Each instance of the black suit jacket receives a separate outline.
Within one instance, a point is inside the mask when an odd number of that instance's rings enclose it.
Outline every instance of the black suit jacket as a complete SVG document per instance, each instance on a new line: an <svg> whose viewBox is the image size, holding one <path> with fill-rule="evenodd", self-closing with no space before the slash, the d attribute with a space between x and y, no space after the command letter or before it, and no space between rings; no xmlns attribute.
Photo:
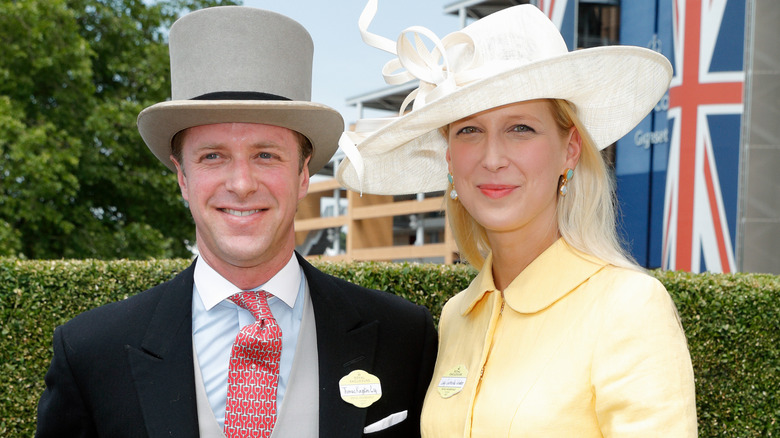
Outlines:
<svg viewBox="0 0 780 438"><path fill-rule="evenodd" d="M192 351L191 311L194 264L170 281L124 300L83 313L55 330L53 343L54 355L45 379L46 388L39 402L37 437L198 437L198 427ZM361 437L365 426L400 411L408 410L408 417L404 422L367 437L419 437L419 415L435 362L437 336L429 310L388 293L366 289L320 272L299 256L309 286L316 323L319 363L320 437ZM361 409L342 401L337 381L357 368L380 377L383 393L381 399L367 408Z"/></svg>

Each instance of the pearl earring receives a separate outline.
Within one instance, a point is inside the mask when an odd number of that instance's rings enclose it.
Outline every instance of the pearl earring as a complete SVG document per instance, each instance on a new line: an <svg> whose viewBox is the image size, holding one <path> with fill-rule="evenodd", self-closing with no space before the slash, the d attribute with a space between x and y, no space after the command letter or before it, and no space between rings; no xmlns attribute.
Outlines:
<svg viewBox="0 0 780 438"><path fill-rule="evenodd" d="M447 175L449 183L451 187L450 192L450 198L455 201L459 200L458 199L458 194L454 186L454 181L452 176L449 172Z"/></svg>

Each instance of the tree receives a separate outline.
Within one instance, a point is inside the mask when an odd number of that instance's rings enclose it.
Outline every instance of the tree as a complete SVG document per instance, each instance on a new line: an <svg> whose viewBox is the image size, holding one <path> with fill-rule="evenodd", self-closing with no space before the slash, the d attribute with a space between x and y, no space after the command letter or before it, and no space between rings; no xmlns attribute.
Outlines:
<svg viewBox="0 0 780 438"><path fill-rule="evenodd" d="M141 109L170 97L167 29L183 11L235 2L218 0L168 0L152 3L139 0L6 0L0 4L0 254L36 259L57 258L160 258L189 256L195 228L178 191L175 174L160 164L147 148L137 132L135 120Z"/></svg>

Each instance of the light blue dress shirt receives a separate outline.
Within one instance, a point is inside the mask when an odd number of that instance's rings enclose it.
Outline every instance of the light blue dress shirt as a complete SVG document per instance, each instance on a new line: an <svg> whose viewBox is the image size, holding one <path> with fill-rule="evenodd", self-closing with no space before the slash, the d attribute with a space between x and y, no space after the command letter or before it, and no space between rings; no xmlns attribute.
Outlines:
<svg viewBox="0 0 780 438"><path fill-rule="evenodd" d="M220 427L224 427L227 393L228 370L231 349L237 335L242 327L256 322L253 315L248 311L234 304L228 298L241 290L219 274L199 256L195 264L192 309L192 320L193 340L209 403ZM304 294L306 290L306 279L296 257L293 253L290 261L273 277L263 285L258 286L255 290L264 290L273 295L268 301L272 313L282 331L282 350L280 362L280 374L277 389L277 406L281 406L290 375L303 312Z"/></svg>

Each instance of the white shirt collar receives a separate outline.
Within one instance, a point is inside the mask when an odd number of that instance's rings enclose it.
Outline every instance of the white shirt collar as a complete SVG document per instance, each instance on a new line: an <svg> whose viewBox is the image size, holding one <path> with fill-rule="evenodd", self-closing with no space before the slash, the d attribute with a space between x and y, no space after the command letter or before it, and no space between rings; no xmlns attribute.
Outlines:
<svg viewBox="0 0 780 438"><path fill-rule="evenodd" d="M194 276L195 289L207 311L234 294L242 290L231 283L211 267L202 257L198 257L196 261ZM291 308L295 305L301 281L301 269L294 252L288 263L267 282L254 289L266 291L281 300Z"/></svg>

